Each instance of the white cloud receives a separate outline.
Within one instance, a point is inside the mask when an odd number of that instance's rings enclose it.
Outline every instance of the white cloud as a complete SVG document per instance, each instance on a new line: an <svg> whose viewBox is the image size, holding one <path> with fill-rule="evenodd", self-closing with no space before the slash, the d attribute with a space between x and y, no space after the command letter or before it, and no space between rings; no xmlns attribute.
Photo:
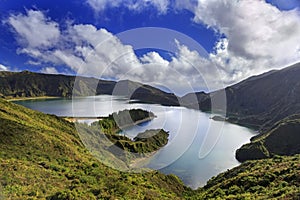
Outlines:
<svg viewBox="0 0 300 200"><path fill-rule="evenodd" d="M123 0L115 0L111 1L107 0L87 0L88 5L92 7L96 12L102 11L108 7L118 7L122 1Z"/></svg>
<svg viewBox="0 0 300 200"><path fill-rule="evenodd" d="M257 74L272 68L281 68L289 64L300 61L300 16L298 10L282 11L264 1L256 0L242 0L238 1L226 0L199 0L197 7L192 10L195 14L194 21L198 23L203 23L221 33L228 39L220 39L216 46L217 52L211 55L212 59L226 72L228 78L224 81L228 83L236 82L250 75ZM221 50L217 45L225 44L225 49Z"/></svg>
<svg viewBox="0 0 300 200"><path fill-rule="evenodd" d="M224 38L218 41L215 48L215 53L211 53L210 55L210 59L212 63L216 65L219 70L221 80L219 80L220 85L222 83L225 85L229 85L237 81L239 81L251 75L253 75L253 68L255 68L255 64L257 64L255 60L248 60L238 56L235 56L232 52L228 50L228 39Z"/></svg>
<svg viewBox="0 0 300 200"><path fill-rule="evenodd" d="M16 15L12 15L8 18L7 22L13 27L16 33L21 37L17 37L21 43L28 48L45 48L50 47L54 45L58 42L60 34L59 27L57 23L52 21L48 18L46 18L44 14L40 11L28 10L25 15L21 14Z"/></svg>
<svg viewBox="0 0 300 200"><path fill-rule="evenodd" d="M0 65L0 71L9 71L10 68L1 64Z"/></svg>
<svg viewBox="0 0 300 200"><path fill-rule="evenodd" d="M56 68L52 67L46 67L41 70L40 71L41 73L52 74L58 74L58 70L57 72Z"/></svg>
<svg viewBox="0 0 300 200"><path fill-rule="evenodd" d="M178 41L174 41L173 45L177 47L177 52L171 57L170 61L166 60L156 52L150 52L144 55L140 58L137 57L132 46L123 44L116 36L104 29L97 29L95 26L87 24L68 24L67 28L61 31L59 42L55 43L49 48L40 48L39 46L29 45L22 42L20 43L22 47L18 50L18 53L26 54L35 60L34 64L39 62L54 65L65 65L74 71L81 75L87 75L100 78L107 77L112 77L118 79L128 79L154 85L163 85L175 92L182 95L192 90L192 88L199 89L207 89L206 83L210 81L210 86L215 86L220 83L215 79L215 70L210 62L202 57L195 51L191 51L187 46L183 45ZM26 24L32 21L30 17L30 11L19 19ZM57 73L56 69L54 67L41 69L45 73ZM40 31L34 28L40 26L38 23L30 27L33 35ZM22 29L16 29L17 35L23 39ZM45 20L46 18L43 13L41 12L35 14ZM47 24L57 24L48 19ZM36 22L44 24L43 20L39 20Z"/></svg>
<svg viewBox="0 0 300 200"><path fill-rule="evenodd" d="M76 55L71 59L69 55L67 58L77 62L72 66L78 66L77 69L81 68L80 73L89 74L94 74L97 72L98 75L109 76L115 76L118 74L126 73L130 68L138 66L140 63L134 52L132 46L128 45L123 45L119 39L104 29L98 29L91 25L85 25L81 24L72 26L69 31L72 39L76 45L75 49Z"/></svg>
<svg viewBox="0 0 300 200"><path fill-rule="evenodd" d="M162 14L165 14L167 12L169 4L170 4L169 0L142 0L140 1L129 1L126 3L128 8L132 10L139 11L140 11L150 6L152 6L157 9L158 12Z"/></svg>
<svg viewBox="0 0 300 200"><path fill-rule="evenodd" d="M40 66L42 63L40 61L30 60L26 63L28 64L36 66Z"/></svg>
<svg viewBox="0 0 300 200"><path fill-rule="evenodd" d="M204 59L195 51L190 51L187 46L181 45L178 41L174 41L178 51L175 56L171 57L171 61L167 61L156 52L150 52L144 55L140 58L136 57L133 47L129 45L125 45L115 36L104 29L98 29L91 25L79 25L73 25L68 32L72 35L70 36L76 45L75 50L66 55L66 51L55 51L56 57L72 68L79 70L80 74L102 77L113 77L119 79L127 79L155 85L163 85L169 88L178 94L184 94L192 90L192 85L200 89L206 88L204 77L213 76L214 80L216 75L213 75L212 65L208 60Z"/></svg>
<svg viewBox="0 0 300 200"><path fill-rule="evenodd" d="M88 5L96 12L101 12L105 10L106 8L123 6L131 10L139 12L146 8L151 7L151 6L155 8L156 8L159 13L166 13L170 4L169 0L138 0L140 1L132 0L124 0L126 1L120 0L112 0L114 1L108 0L87 0Z"/></svg>
<svg viewBox="0 0 300 200"><path fill-rule="evenodd" d="M201 63L200 71L205 75L207 80L215 79L212 81L216 87L221 87L223 82L226 86L232 84L252 75L258 74L271 69L277 68L281 68L290 64L300 61L300 18L299 10L282 11L264 1L258 0L183 0L174 2L168 1L152 1L152 4L163 13L168 9L187 9L194 13L194 22L204 24L225 36L225 38L221 38L216 43L215 52L210 53L211 65L216 65L219 69L218 71L221 75L221 80L217 80L211 74L215 74L212 69L208 67L209 63L205 63L201 57L190 51L185 52L184 47L179 48L180 53L169 63L162 64L162 60L154 53L145 55L141 60L149 65L155 60L163 66L167 66L177 70L183 71L187 74L192 72L195 68L190 63ZM88 0L88 2L98 3L98 10L95 6L95 11L100 11L104 9L108 6L113 7L127 6L129 9L142 10L149 1L146 0L133 3L133 1L121 1Z"/></svg>
<svg viewBox="0 0 300 200"><path fill-rule="evenodd" d="M179 41L174 41L177 51L168 61L156 52L149 52L138 59L132 46L123 44L118 38L105 29L99 29L89 24L68 24L64 30L59 30L58 24L48 18L41 11L27 11L27 15L10 15L8 22L14 29L18 36L21 47L17 52L28 55L38 62L54 65L66 65L74 71L82 75L91 75L99 78L108 77L119 79L129 79L155 85L163 85L170 89L178 94L182 94L196 90L214 90L233 83L239 81L248 76L260 73L274 67L282 67L292 62L299 61L300 27L299 16L296 11L281 11L263 1L251 0L230 1L226 0L199 0L198 4L190 1L183 9L189 9L195 13L194 22L203 23L211 27L225 36L216 42L215 51L209 54L210 60L204 58L196 51L191 50ZM43 36L39 42L35 41L27 32L37 36L42 32L37 28L47 26L54 34ZM114 2L90 0L98 7L99 11L109 6L119 7L121 2ZM157 5L161 11L168 8L170 2L158 4L159 1L151 1L151 5ZM56 68L44 68L43 71L47 73L53 73ZM144 0L140 5L150 5L149 1ZM25 29L22 24L28 24ZM176 1L177 6L182 5ZM30 25L34 20L35 24Z"/></svg>
<svg viewBox="0 0 300 200"><path fill-rule="evenodd" d="M169 64L169 62L164 59L156 52L150 52L144 55L140 58L141 61L146 64L146 63L150 64L148 63L155 63L160 64L164 66Z"/></svg>

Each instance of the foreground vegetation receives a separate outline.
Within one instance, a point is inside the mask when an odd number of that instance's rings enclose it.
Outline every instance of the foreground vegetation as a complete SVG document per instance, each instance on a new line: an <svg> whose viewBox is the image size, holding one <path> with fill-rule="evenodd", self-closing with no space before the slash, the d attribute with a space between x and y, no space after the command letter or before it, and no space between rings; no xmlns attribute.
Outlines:
<svg viewBox="0 0 300 200"><path fill-rule="evenodd" d="M191 199L240 199L293 199L297 200L300 199L300 155L290 156L291 157L283 156L277 156L271 159L258 160L254 161L248 161L233 169L219 175L209 180L206 186L195 191Z"/></svg>
<svg viewBox="0 0 300 200"><path fill-rule="evenodd" d="M164 175L156 171L144 173L134 173L122 172L108 167L94 157L92 149L87 150L83 144L87 141L91 142L94 140L84 140L94 134L90 132L84 137L77 132L75 125L53 115L46 115L0 99L0 198L11 199L138 199L300 199L300 156L278 156L268 159L248 161L233 169L219 175L211 179L206 186L194 191L184 186L182 182L175 175Z"/></svg>
<svg viewBox="0 0 300 200"><path fill-rule="evenodd" d="M52 115L43 114L5 101L0 99L0 184L2 188L2 195L8 199L148 199L181 199L183 192L187 189L179 179L172 175L164 175L158 172L151 172L140 174L121 172L108 167L99 162L83 145L73 124Z"/></svg>

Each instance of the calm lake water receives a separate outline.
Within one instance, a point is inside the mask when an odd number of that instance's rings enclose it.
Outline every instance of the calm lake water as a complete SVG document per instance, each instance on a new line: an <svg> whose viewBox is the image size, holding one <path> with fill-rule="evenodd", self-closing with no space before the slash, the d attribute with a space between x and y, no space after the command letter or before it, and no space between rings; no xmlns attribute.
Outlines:
<svg viewBox="0 0 300 200"><path fill-rule="evenodd" d="M235 158L235 150L239 148L242 144L249 142L251 137L256 133L244 127L224 122L211 120L212 115L195 110L179 107L169 107L152 104L145 104L131 103L125 98L106 95L99 95L101 96L85 97L73 99L52 99L36 100L16 101L16 103L35 110L50 114L61 116L91 117L102 116L106 116L110 113L126 109L135 108L139 108L151 111L157 116L154 120L143 124L132 127L123 131L124 134L131 138L148 129L158 129L162 128L170 133L168 144L160 150L152 157L148 167L159 170L166 174L174 174L180 177L186 185L195 188L202 186L212 177L222 172L239 165L239 163Z"/></svg>

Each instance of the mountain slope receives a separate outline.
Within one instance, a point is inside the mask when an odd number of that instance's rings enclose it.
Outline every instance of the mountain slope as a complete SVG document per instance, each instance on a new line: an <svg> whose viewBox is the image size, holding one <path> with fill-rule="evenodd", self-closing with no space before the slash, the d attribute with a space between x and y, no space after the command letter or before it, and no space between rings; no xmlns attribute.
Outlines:
<svg viewBox="0 0 300 200"><path fill-rule="evenodd" d="M140 102L147 103L153 103L170 106L175 106L179 105L177 97L172 93L168 93L148 85L146 85L128 80L123 80L118 82L117 82L112 93L112 94L117 95L121 95L126 96L131 99L140 100Z"/></svg>
<svg viewBox="0 0 300 200"><path fill-rule="evenodd" d="M278 71L271 71L261 75L251 77L241 82L229 87L225 88L227 103L227 117L229 117L228 121L251 127L265 129L269 128L275 123L290 115L300 113L300 63L294 65ZM199 100L198 102L192 102L191 104L187 104L188 107L198 107L202 110L210 110L210 96L217 95L222 91L217 91L209 94L206 94L202 92L196 94ZM190 94L183 97L183 101L192 94Z"/></svg>
<svg viewBox="0 0 300 200"><path fill-rule="evenodd" d="M61 97L84 96L90 96L104 94L124 95L131 99L139 100L146 103L154 103L168 105L178 105L177 97L171 93L167 93L148 85L126 80L117 82L113 81L97 80L99 79L85 77L47 74L35 73L27 71L21 72L0 72L0 96L7 98L30 97L50 96Z"/></svg>
<svg viewBox="0 0 300 200"><path fill-rule="evenodd" d="M46 115L0 99L0 185L3 193L1 195L9 199L34 199L38 198L57 199L134 199L180 199L182 194L186 189L177 177L170 175L168 176L155 172L139 174L120 172L105 166L93 157L85 148L81 142L73 124L52 115Z"/></svg>
<svg viewBox="0 0 300 200"><path fill-rule="evenodd" d="M67 97L71 97L73 93L73 95L91 95L96 94L96 87L93 86L98 84L98 80L91 78L78 77L77 87L74 87L76 77L72 76L45 74L34 73L27 71L21 72L0 72L0 94L5 97L9 98L10 97L31 97L46 96ZM112 87L116 83L105 81L101 81L100 84L104 85L109 88ZM102 91L104 93L108 91Z"/></svg>
<svg viewBox="0 0 300 200"><path fill-rule="evenodd" d="M236 151L236 158L241 162L248 160L267 158L272 157L275 155L291 155L300 154L300 115L293 115L277 123L269 130L251 139L251 143L243 145L241 148Z"/></svg>

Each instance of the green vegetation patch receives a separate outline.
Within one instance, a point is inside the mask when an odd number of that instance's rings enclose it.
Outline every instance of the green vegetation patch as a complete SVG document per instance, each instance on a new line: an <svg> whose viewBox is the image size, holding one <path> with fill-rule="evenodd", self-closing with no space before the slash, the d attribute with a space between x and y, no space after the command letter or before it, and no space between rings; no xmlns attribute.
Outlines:
<svg viewBox="0 0 300 200"><path fill-rule="evenodd" d="M222 173L208 181L207 185L193 192L195 194L189 194L188 199L231 199L300 199L300 155L290 156L291 157L283 156L276 156L271 159L267 159L251 161L248 161L235 168Z"/></svg>
<svg viewBox="0 0 300 200"><path fill-rule="evenodd" d="M242 162L249 160L268 158L272 157L276 155L287 155L287 156L291 155L300 154L300 115L294 115L278 122L271 128L263 133L256 136L252 139L251 143L243 145L240 149L237 150L236 155L237 159Z"/></svg>
<svg viewBox="0 0 300 200"><path fill-rule="evenodd" d="M141 109L133 109L131 110L125 110L114 113L98 121L91 124L90 126L85 124L76 124L77 128L79 129L85 144L99 159L107 161L109 163L113 166L117 166L121 169L128 168L136 160L142 158L149 158L150 156L168 143L169 133L161 129L146 130L144 133L139 133L135 138L131 139L120 133L123 127L128 127L151 120L156 116L152 113Z"/></svg>
<svg viewBox="0 0 300 200"><path fill-rule="evenodd" d="M107 117L105 117L99 121L101 129L101 131L108 134L112 133L116 133L122 129L123 128L129 127L135 125L152 120L155 116L154 113L140 109L135 109L127 110L128 109L121 111L112 113Z"/></svg>

